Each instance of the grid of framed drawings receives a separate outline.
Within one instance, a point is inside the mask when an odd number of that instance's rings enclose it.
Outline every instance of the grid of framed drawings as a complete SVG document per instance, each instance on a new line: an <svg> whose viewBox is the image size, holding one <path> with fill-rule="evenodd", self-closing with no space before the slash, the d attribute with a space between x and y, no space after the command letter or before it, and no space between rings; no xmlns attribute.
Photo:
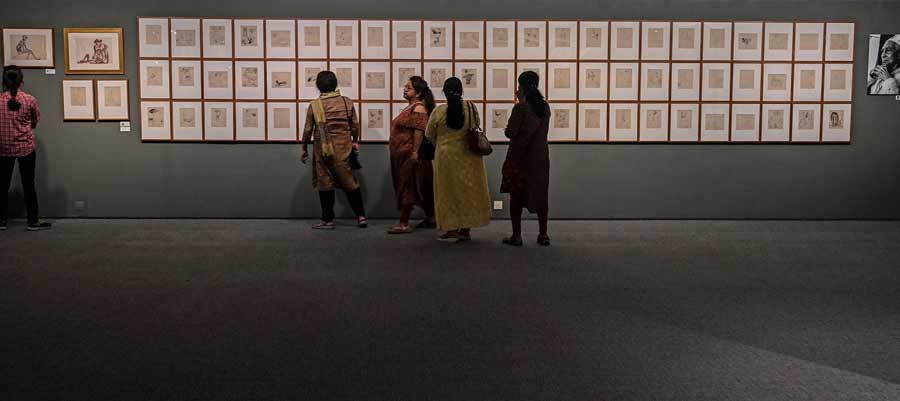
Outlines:
<svg viewBox="0 0 900 401"><path fill-rule="evenodd" d="M517 74L529 70L537 72L553 112L549 136L552 142L790 143L849 143L851 135L852 87L855 24L851 22L530 21L439 21L434 20L138 18L142 140L155 141L241 141L298 142L310 100L316 99L315 75L324 68L336 72L341 93L356 100L364 142L386 142L392 117L405 106L402 87L411 75L420 75L430 83L439 103L444 100L439 91L447 77L456 76L464 82L464 96L478 105L485 130L492 141L505 142L504 130L514 102Z"/></svg>

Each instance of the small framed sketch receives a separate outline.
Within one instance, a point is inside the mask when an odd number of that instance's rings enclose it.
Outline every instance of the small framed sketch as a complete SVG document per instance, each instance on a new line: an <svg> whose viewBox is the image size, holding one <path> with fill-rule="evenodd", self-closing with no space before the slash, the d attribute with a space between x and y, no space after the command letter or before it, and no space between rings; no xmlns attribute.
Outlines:
<svg viewBox="0 0 900 401"><path fill-rule="evenodd" d="M701 134L700 138L702 142L727 142L729 139L729 130L730 104L701 104Z"/></svg>
<svg viewBox="0 0 900 401"><path fill-rule="evenodd" d="M392 64L393 100L404 100L404 88L406 84L412 76L421 76L421 69L422 63L418 62L394 62ZM442 83L441 87L437 88L438 92L443 85Z"/></svg>
<svg viewBox="0 0 900 401"><path fill-rule="evenodd" d="M732 100L737 101L760 101L761 97L761 88L762 64L756 63L735 63L733 67Z"/></svg>
<svg viewBox="0 0 900 401"><path fill-rule="evenodd" d="M297 26L295 20L265 20L266 38L265 45L266 49L266 57L273 59L293 59L297 57L296 30Z"/></svg>
<svg viewBox="0 0 900 401"><path fill-rule="evenodd" d="M484 30L485 24L481 21L456 21L454 30L456 36L454 41L455 51L455 59L460 60L480 60L484 59Z"/></svg>
<svg viewBox="0 0 900 401"><path fill-rule="evenodd" d="M422 45L421 41L422 33L422 21L392 21L391 25L392 33L392 58L395 60L422 60Z"/></svg>
<svg viewBox="0 0 900 401"><path fill-rule="evenodd" d="M672 81L671 90L671 101L698 101L700 96L700 63L674 63L670 66L673 70L671 76Z"/></svg>
<svg viewBox="0 0 900 401"><path fill-rule="evenodd" d="M346 96L354 100L359 100L359 63L355 61L331 61L329 64L329 69L335 73L338 81L338 88L343 96Z"/></svg>
<svg viewBox="0 0 900 401"><path fill-rule="evenodd" d="M578 23L574 21L555 21L549 22L548 29L549 42L548 43L548 54L550 60L576 60L578 56Z"/></svg>
<svg viewBox="0 0 900 401"><path fill-rule="evenodd" d="M699 126L700 104L674 103L671 106L670 137L670 142L695 142L699 141Z"/></svg>
<svg viewBox="0 0 900 401"><path fill-rule="evenodd" d="M544 21L519 21L517 33L517 60L546 60L547 56L547 23Z"/></svg>
<svg viewBox="0 0 900 401"><path fill-rule="evenodd" d="M577 138L577 105L574 103L550 103L551 111L550 128L548 134L548 140L552 142L569 141L575 141Z"/></svg>
<svg viewBox="0 0 900 401"><path fill-rule="evenodd" d="M436 100L443 101L446 99L442 91L443 85L446 79L454 75L452 62L426 62L424 65L424 73L423 78L428 82L431 89Z"/></svg>
<svg viewBox="0 0 900 401"><path fill-rule="evenodd" d="M762 42L763 22L736 22L734 25L734 39L733 37L734 54L733 59L737 61L758 61L762 59Z"/></svg>
<svg viewBox="0 0 900 401"><path fill-rule="evenodd" d="M3 60L4 65L16 65L23 68L54 68L54 30L50 28L40 28L24 29L2 28Z"/></svg>
<svg viewBox="0 0 900 401"><path fill-rule="evenodd" d="M297 103L293 102L269 102L267 105L267 121L268 135L267 137L269 141L295 141L298 139L297 118Z"/></svg>
<svg viewBox="0 0 900 401"><path fill-rule="evenodd" d="M797 78L794 80L793 97L793 101L806 102L817 102L822 100L823 64L795 64L793 75Z"/></svg>
<svg viewBox="0 0 900 401"><path fill-rule="evenodd" d="M486 83L486 98L490 101L513 101L517 85L516 78L515 63L492 62L486 63L486 73L485 77Z"/></svg>
<svg viewBox="0 0 900 401"><path fill-rule="evenodd" d="M791 100L790 91L792 84L792 73L790 64L776 63L768 63L764 65L763 92L763 101L768 102L786 102Z"/></svg>
<svg viewBox="0 0 900 401"><path fill-rule="evenodd" d="M65 43L66 74L124 74L124 59L123 32L122 28L64 28Z"/></svg>
<svg viewBox="0 0 900 401"><path fill-rule="evenodd" d="M234 126L234 102L204 102L204 124L205 140L210 141L233 141L235 133Z"/></svg>
<svg viewBox="0 0 900 401"><path fill-rule="evenodd" d="M452 59L453 51L453 23L450 21L426 21L423 22L423 29L425 34L424 47L424 59L431 60L447 60Z"/></svg>
<svg viewBox="0 0 900 401"><path fill-rule="evenodd" d="M298 20L298 40L299 48L298 55L300 59L324 59L328 57L328 47L327 38L328 22L325 20Z"/></svg>
<svg viewBox="0 0 900 401"><path fill-rule="evenodd" d="M669 83L670 77L670 64L666 63L641 63L641 93L640 97L642 101L668 101L670 97L669 91L670 87Z"/></svg>
<svg viewBox="0 0 900 401"><path fill-rule="evenodd" d="M549 81L549 88L547 92L547 99L557 101L574 101L577 97L577 86L578 64L573 62L555 62L548 64Z"/></svg>
<svg viewBox="0 0 900 401"><path fill-rule="evenodd" d="M391 114L391 107L389 103L361 103L361 140L367 142L385 142L389 139Z"/></svg>
<svg viewBox="0 0 900 401"><path fill-rule="evenodd" d="M610 40L610 58L613 60L638 60L640 49L640 22L633 22L615 21L611 23L610 30L611 39Z"/></svg>
<svg viewBox="0 0 900 401"><path fill-rule="evenodd" d="M94 89L94 81L86 79L64 79L62 82L63 118L64 121L94 121L96 118L95 112Z"/></svg>
<svg viewBox="0 0 900 401"><path fill-rule="evenodd" d="M490 21L486 23L486 58L490 60L511 60L515 59L516 49L516 29L514 21Z"/></svg>
<svg viewBox="0 0 900 401"><path fill-rule="evenodd" d="M232 61L203 61L203 85L204 91L203 96L205 100L211 99L214 100L231 100L234 98L233 77L233 65Z"/></svg>
<svg viewBox="0 0 900 401"><path fill-rule="evenodd" d="M609 104L609 142L636 142L638 139L638 104L614 103Z"/></svg>
<svg viewBox="0 0 900 401"><path fill-rule="evenodd" d="M512 103L486 103L485 110L486 115L483 118L483 127L488 139L492 142L507 142L510 140L505 136L505 132L514 104Z"/></svg>
<svg viewBox="0 0 900 401"><path fill-rule="evenodd" d="M224 58L231 58L234 56L233 49L233 44L232 21L229 19L202 19L203 39L203 57L211 59Z"/></svg>
<svg viewBox="0 0 900 401"><path fill-rule="evenodd" d="M765 42L764 59L767 61L793 61L793 43L794 23L767 23L765 25Z"/></svg>
<svg viewBox="0 0 900 401"><path fill-rule="evenodd" d="M646 21L642 23L642 43L641 60L666 61L670 60L671 50L671 22Z"/></svg>
<svg viewBox="0 0 900 401"><path fill-rule="evenodd" d="M235 99L253 99L258 100L265 99L265 62L261 61L236 61L234 70L236 75L235 84Z"/></svg>
<svg viewBox="0 0 900 401"><path fill-rule="evenodd" d="M201 55L201 24L199 19L181 18L171 18L171 54L173 58L199 58Z"/></svg>
<svg viewBox="0 0 900 401"><path fill-rule="evenodd" d="M855 23L826 23L826 30L825 61L845 61L849 62L854 60L853 55L853 47L855 32Z"/></svg>
<svg viewBox="0 0 900 401"><path fill-rule="evenodd" d="M638 97L638 63L610 63L610 100L619 101L636 101Z"/></svg>
<svg viewBox="0 0 900 401"><path fill-rule="evenodd" d="M825 104L823 107L823 127L822 142L850 142L851 138L851 114L852 104Z"/></svg>
<svg viewBox="0 0 900 401"><path fill-rule="evenodd" d="M263 58L265 54L265 49L263 48L264 20L235 19L234 22L234 34L235 38L234 51L234 57L240 59L249 59L247 58L259 59Z"/></svg>
<svg viewBox="0 0 900 401"><path fill-rule="evenodd" d="M540 82L540 89L542 93L547 93L548 83L546 72L547 64L540 62L520 62L516 64L517 66L517 71L515 77L516 83L519 75L526 71L532 71L538 74Z"/></svg>
<svg viewBox="0 0 900 401"><path fill-rule="evenodd" d="M831 102L849 102L852 100L853 72L853 64L849 64L827 63L824 68L824 100Z"/></svg>
<svg viewBox="0 0 900 401"><path fill-rule="evenodd" d="M170 97L170 75L169 71L170 65L168 60L140 60L140 97L143 99L161 99Z"/></svg>
<svg viewBox="0 0 900 401"><path fill-rule="evenodd" d="M579 106L579 125L578 138L579 142L605 142L607 139L607 121L608 105L605 103L581 103Z"/></svg>
<svg viewBox="0 0 900 401"><path fill-rule="evenodd" d="M362 44L360 44L361 48L361 55L364 60L386 60L390 59L390 21L384 20L379 21L371 20L363 20L361 27Z"/></svg>
<svg viewBox="0 0 900 401"><path fill-rule="evenodd" d="M672 31L673 29L672 59L680 61L698 61L701 57L701 48L700 44L702 31L700 22L673 22Z"/></svg>
<svg viewBox="0 0 900 401"><path fill-rule="evenodd" d="M731 64L725 63L703 63L703 86L701 95L703 101L730 101L731 68Z"/></svg>
<svg viewBox="0 0 900 401"><path fill-rule="evenodd" d="M172 71L172 99L202 99L202 65L200 60L176 60L171 61Z"/></svg>
<svg viewBox="0 0 900 401"><path fill-rule="evenodd" d="M797 23L795 29L795 44L796 48L795 57L795 61L820 61L824 60L824 45L825 41L824 37L825 23Z"/></svg>
<svg viewBox="0 0 900 401"><path fill-rule="evenodd" d="M319 94L316 84L317 73L328 69L328 63L324 61L302 61L297 64L298 65L300 81L299 86L299 98L305 100L312 100L318 98Z"/></svg>
<svg viewBox="0 0 900 401"><path fill-rule="evenodd" d="M463 84L464 97L469 100L484 100L484 63L478 62L473 62L469 63L463 62L457 62L455 65L455 76L459 77Z"/></svg>
<svg viewBox="0 0 900 401"><path fill-rule="evenodd" d="M330 50L329 57L332 59L359 59L359 20L341 20L333 19L329 21L329 42Z"/></svg>
<svg viewBox="0 0 900 401"><path fill-rule="evenodd" d="M579 60L607 60L609 56L609 22L605 21L580 21Z"/></svg>
<svg viewBox="0 0 900 401"><path fill-rule="evenodd" d="M130 119L128 89L128 83L127 79L114 79L112 80L100 80L96 81L97 106L97 116L99 121L126 121Z"/></svg>
<svg viewBox="0 0 900 401"><path fill-rule="evenodd" d="M236 125L236 141L261 141L266 140L266 104L262 102L239 102L235 104L237 124Z"/></svg>
<svg viewBox="0 0 900 401"><path fill-rule="evenodd" d="M170 117L170 103L167 101L141 101L141 140L171 140L172 135Z"/></svg>
<svg viewBox="0 0 900 401"><path fill-rule="evenodd" d="M364 62L360 64L362 78L361 93L360 98L363 100L373 100L388 101L390 98L390 62Z"/></svg>
<svg viewBox="0 0 900 401"><path fill-rule="evenodd" d="M608 63L579 63L580 72L579 73L579 100L594 101L607 100L608 90Z"/></svg>
<svg viewBox="0 0 900 401"><path fill-rule="evenodd" d="M169 22L168 18L138 18L139 36L139 58L169 58Z"/></svg>
<svg viewBox="0 0 900 401"><path fill-rule="evenodd" d="M668 137L669 107L668 103L642 103L640 106L640 123L639 142L664 142L668 141Z"/></svg>
<svg viewBox="0 0 900 401"><path fill-rule="evenodd" d="M172 128L172 139L176 141L199 141L203 140L203 125L202 121L203 113L202 103L198 101L196 102L172 102L172 113L174 117L174 125Z"/></svg>
<svg viewBox="0 0 900 401"><path fill-rule="evenodd" d="M703 60L708 61L727 61L731 60L732 39L732 22L704 22L703 41Z"/></svg>
<svg viewBox="0 0 900 401"><path fill-rule="evenodd" d="M295 85L297 63L292 61L267 61L267 99L297 99L297 88ZM313 77L313 85L315 80Z"/></svg>
<svg viewBox="0 0 900 401"><path fill-rule="evenodd" d="M761 104L734 104L732 107L732 117L731 142L758 142L760 139L760 129L759 125Z"/></svg>
<svg viewBox="0 0 900 401"><path fill-rule="evenodd" d="M788 142L790 139L790 126L791 104L771 104L767 103L762 105L761 142Z"/></svg>
<svg viewBox="0 0 900 401"><path fill-rule="evenodd" d="M821 104L793 104L793 118L791 138L791 142L819 142L821 130Z"/></svg>

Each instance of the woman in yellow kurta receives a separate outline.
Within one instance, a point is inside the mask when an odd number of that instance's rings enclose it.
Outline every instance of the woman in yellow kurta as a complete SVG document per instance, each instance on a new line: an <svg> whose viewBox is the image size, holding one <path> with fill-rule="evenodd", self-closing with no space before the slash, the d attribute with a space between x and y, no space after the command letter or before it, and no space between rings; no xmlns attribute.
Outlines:
<svg viewBox="0 0 900 401"><path fill-rule="evenodd" d="M487 225L490 221L491 213L487 178L482 157L468 150L466 140L469 129L480 124L477 108L462 99L463 90L462 83L458 78L453 77L446 80L443 90L449 104L437 107L430 116L425 136L436 145L435 159L433 163L434 178L435 211L438 227L447 232L438 239L447 242L470 241L470 229Z"/></svg>

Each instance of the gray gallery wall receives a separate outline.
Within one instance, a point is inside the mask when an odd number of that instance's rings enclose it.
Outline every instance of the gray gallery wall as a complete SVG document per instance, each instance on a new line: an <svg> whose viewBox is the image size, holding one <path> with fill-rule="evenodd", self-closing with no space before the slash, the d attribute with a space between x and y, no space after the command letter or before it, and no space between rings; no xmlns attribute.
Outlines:
<svg viewBox="0 0 900 401"><path fill-rule="evenodd" d="M425 18L434 19L663 19L672 20L725 19L784 21L851 19L857 22L853 136L852 145L551 145L551 215L558 218L900 218L900 103L889 97L867 97L864 93L868 34L899 31L900 1L783 0L771 1L580 0L478 1L335 0L324 2L287 0L219 1L149 0L128 2L101 0L57 1L33 0L16 2L15 11L0 13L0 27L56 27L57 76L47 76L41 69L26 72L26 89L41 101L44 119L38 130L38 189L44 216L141 217L317 217L318 203L310 184L310 169L299 164L299 145L265 144L142 144L137 133L119 134L118 123L62 123L59 82L64 78L62 27L125 27L126 77L130 80L132 121L138 127L137 98L136 16L156 16ZM364 187L371 217L397 216L393 206L386 145L363 145ZM500 168L506 149L502 145L486 161L494 199L506 199L498 193ZM21 192L15 179L12 212L21 214ZM75 201L86 201L84 211L73 208Z"/></svg>

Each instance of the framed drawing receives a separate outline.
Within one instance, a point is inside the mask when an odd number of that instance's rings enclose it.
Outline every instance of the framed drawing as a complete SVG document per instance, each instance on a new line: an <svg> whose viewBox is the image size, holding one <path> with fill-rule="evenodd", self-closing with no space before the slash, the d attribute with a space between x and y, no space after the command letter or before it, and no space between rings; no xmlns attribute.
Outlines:
<svg viewBox="0 0 900 401"><path fill-rule="evenodd" d="M579 119L578 142L605 142L607 139L607 121L608 105L605 103L583 103L579 105Z"/></svg>
<svg viewBox="0 0 900 401"><path fill-rule="evenodd" d="M166 99L170 97L170 74L169 70L170 66L169 61L165 60L140 60L140 97L143 99Z"/></svg>
<svg viewBox="0 0 900 401"><path fill-rule="evenodd" d="M261 141L266 140L266 104L262 102L239 102L235 104L236 115L236 132L235 137L237 141Z"/></svg>
<svg viewBox="0 0 900 401"><path fill-rule="evenodd" d="M900 80L896 79L900 71L900 34L872 34L869 39L867 89L867 95L887 95L894 96L900 94Z"/></svg>
<svg viewBox="0 0 900 401"><path fill-rule="evenodd" d="M638 104L622 103L611 103L609 106L609 130L608 142L636 142L638 139Z"/></svg>
<svg viewBox="0 0 900 401"><path fill-rule="evenodd" d="M202 19L203 39L203 57L210 59L230 59L234 57L234 53L232 23L231 19Z"/></svg>
<svg viewBox="0 0 900 401"><path fill-rule="evenodd" d="M94 81L87 79L64 79L62 82L63 118L64 121L95 121L96 117L95 111L94 88Z"/></svg>
<svg viewBox="0 0 900 401"><path fill-rule="evenodd" d="M455 65L455 74L462 82L465 99L479 101L484 99L484 63L478 62L457 62Z"/></svg>
<svg viewBox="0 0 900 401"><path fill-rule="evenodd" d="M456 60L480 60L484 59L484 31L485 23L482 21L457 21L454 28L455 36L454 44L455 48L454 52Z"/></svg>
<svg viewBox="0 0 900 401"><path fill-rule="evenodd" d="M263 42L264 20L235 19L234 22L234 34L235 38L234 49L234 57L238 59L260 59L264 57L265 53L263 46Z"/></svg>
<svg viewBox="0 0 900 401"><path fill-rule="evenodd" d="M731 142L758 142L760 139L760 131L759 127L761 104L734 104L732 107L732 115Z"/></svg>
<svg viewBox="0 0 900 401"><path fill-rule="evenodd" d="M297 103L293 102L269 102L267 105L267 127L268 131L267 138L271 141L297 141L299 137L297 123Z"/></svg>
<svg viewBox="0 0 900 401"><path fill-rule="evenodd" d="M581 21L579 29L579 60L608 60L609 56L609 21Z"/></svg>
<svg viewBox="0 0 900 401"><path fill-rule="evenodd" d="M673 22L672 28L673 32L672 55L672 60L683 61L698 61L701 57L701 46L700 46L702 30L700 22Z"/></svg>
<svg viewBox="0 0 900 401"><path fill-rule="evenodd" d="M829 63L824 65L824 101L831 102L849 102L852 100L853 78L853 64L845 64Z"/></svg>
<svg viewBox="0 0 900 401"><path fill-rule="evenodd" d="M385 142L389 140L391 113L391 107L389 103L361 103L361 140L367 142Z"/></svg>
<svg viewBox="0 0 900 401"><path fill-rule="evenodd" d="M825 61L843 61L850 62L854 60L852 51L855 38L855 23L827 23L826 28Z"/></svg>
<svg viewBox="0 0 900 401"><path fill-rule="evenodd" d="M204 102L204 124L205 140L210 141L233 141L235 133L234 126L234 102Z"/></svg>
<svg viewBox="0 0 900 401"><path fill-rule="evenodd" d="M486 63L486 72L485 76L486 86L486 99L490 101L513 101L515 93L517 87L515 65L514 63L492 62Z"/></svg>
<svg viewBox="0 0 900 401"><path fill-rule="evenodd" d="M577 100L578 79L578 64L574 62L554 62L548 64L548 70L550 82L548 84L549 88L546 94L548 100L559 101L573 101Z"/></svg>
<svg viewBox="0 0 900 401"><path fill-rule="evenodd" d="M516 58L516 23L513 21L487 21L486 25L486 58L489 60L512 60Z"/></svg>
<svg viewBox="0 0 900 401"><path fill-rule="evenodd" d="M351 59L356 60L360 58L359 31L359 20L343 20L333 19L329 21L329 58L334 59Z"/></svg>
<svg viewBox="0 0 900 401"><path fill-rule="evenodd" d="M316 78L318 73L328 69L328 63L325 61L302 61L297 64L299 71L299 98L305 100L312 100L319 97L319 93L316 84Z"/></svg>
<svg viewBox="0 0 900 401"><path fill-rule="evenodd" d="M442 90L445 80L453 75L453 62L426 62L424 65L424 73L423 78L428 82L431 89L436 100L441 101L445 101L446 99Z"/></svg>
<svg viewBox="0 0 900 401"><path fill-rule="evenodd" d="M703 75L702 79L703 85L701 96L702 101L730 101L731 68L731 64L725 63L704 63L702 71Z"/></svg>
<svg viewBox="0 0 900 401"><path fill-rule="evenodd" d="M509 142L505 135L505 131L514 105L513 103L487 103L485 106L485 114L482 118L482 125L488 139L492 142Z"/></svg>
<svg viewBox="0 0 900 401"><path fill-rule="evenodd" d="M66 74L124 74L124 59L123 32L122 28L64 28L65 46Z"/></svg>
<svg viewBox="0 0 900 401"><path fill-rule="evenodd" d="M699 101L700 97L700 73L701 69L699 63L675 63L670 66L673 70L671 74L672 85L671 86L671 101Z"/></svg>
<svg viewBox="0 0 900 401"><path fill-rule="evenodd" d="M640 51L640 22L612 21L610 28L610 60L638 60Z"/></svg>
<svg viewBox="0 0 900 401"><path fill-rule="evenodd" d="M790 139L790 126L791 104L774 104L768 103L762 105L761 142L788 142Z"/></svg>
<svg viewBox="0 0 900 401"><path fill-rule="evenodd" d="M328 34L328 22L325 20L300 20L297 22L298 48L299 46L298 57L301 59L326 59L328 56L328 44L327 40Z"/></svg>
<svg viewBox="0 0 900 401"><path fill-rule="evenodd" d="M297 23L293 20L266 20L265 24L266 38L265 42L266 52L266 57L272 59L293 59L297 58L297 52L296 33Z"/></svg>
<svg viewBox="0 0 900 401"><path fill-rule="evenodd" d="M765 25L765 40L764 61L793 61L793 43L794 23L771 23L767 22Z"/></svg>
<svg viewBox="0 0 900 401"><path fill-rule="evenodd" d="M515 82L517 82L518 76L527 71L532 71L538 74L540 81L540 89L542 93L547 93L548 84L546 72L546 64L542 62L520 62L516 64L517 66L517 71L515 77Z"/></svg>
<svg viewBox="0 0 900 401"><path fill-rule="evenodd" d="M174 125L172 128L172 139L178 141L202 141L204 135L202 122L203 118L203 113L202 102L172 102L172 113L174 121Z"/></svg>
<svg viewBox="0 0 900 401"><path fill-rule="evenodd" d="M517 60L547 60L547 25L546 21L519 21L517 25Z"/></svg>
<svg viewBox="0 0 900 401"><path fill-rule="evenodd" d="M636 101L638 97L638 73L639 63L610 63L610 100L617 101ZM636 123L632 129L637 130ZM611 128L610 133L613 133Z"/></svg>
<svg viewBox="0 0 900 401"><path fill-rule="evenodd" d="M703 142L727 142L729 139L729 130L730 104L701 104L700 139Z"/></svg>
<svg viewBox="0 0 900 401"><path fill-rule="evenodd" d="M174 60L171 62L172 70L171 78L172 80L172 99L200 99L203 97L202 86L202 65L200 60Z"/></svg>
<svg viewBox="0 0 900 401"><path fill-rule="evenodd" d="M141 140L172 140L170 117L170 103L167 101L141 101Z"/></svg>
<svg viewBox="0 0 900 401"><path fill-rule="evenodd" d="M554 142L573 141L577 140L577 112L578 108L575 103L550 103L551 111L550 128L548 134L548 141Z"/></svg>
<svg viewBox="0 0 900 401"><path fill-rule="evenodd" d="M824 61L824 47L825 39L824 37L825 23L797 23L795 27L795 61L801 62L820 61Z"/></svg>
<svg viewBox="0 0 900 401"><path fill-rule="evenodd" d="M796 78L793 87L793 100L796 102L817 102L822 100L823 64L794 64L794 70L793 74Z"/></svg>
<svg viewBox="0 0 900 401"><path fill-rule="evenodd" d="M734 51L733 60L738 61L758 61L762 60L763 22L736 22L734 25L733 45Z"/></svg>
<svg viewBox="0 0 900 401"><path fill-rule="evenodd" d="M392 21L391 25L392 33L392 59L397 60L421 60L423 55L421 39L422 37L422 21Z"/></svg>
<svg viewBox="0 0 900 401"><path fill-rule="evenodd" d="M736 64L733 64L732 95L732 100L737 101L760 101L761 97L761 90L762 64L756 63Z"/></svg>
<svg viewBox="0 0 900 401"><path fill-rule="evenodd" d="M363 60L389 60L391 56L390 53L390 21L384 20L377 21L369 20L364 20L361 24L361 55Z"/></svg>
<svg viewBox="0 0 900 401"><path fill-rule="evenodd" d="M267 61L267 87L267 99L288 99L292 100L297 99L297 88L295 84L297 74L296 73L297 63L292 61ZM313 87L315 82L315 78L313 78Z"/></svg>
<svg viewBox="0 0 900 401"><path fill-rule="evenodd" d="M851 116L852 104L825 104L823 107L823 117L822 142L850 142L851 138Z"/></svg>
<svg viewBox="0 0 900 401"><path fill-rule="evenodd" d="M579 100L590 101L607 100L608 74L608 63L579 63Z"/></svg>
<svg viewBox="0 0 900 401"><path fill-rule="evenodd" d="M699 141L699 126L700 104L678 103L671 104L670 119L670 131L669 140L672 142L695 142Z"/></svg>
<svg viewBox="0 0 900 401"><path fill-rule="evenodd" d="M203 61L203 94L204 100L232 100L234 97L234 91L233 84L234 80L233 73L233 65L232 61Z"/></svg>
<svg viewBox="0 0 900 401"><path fill-rule="evenodd" d="M429 21L427 20L423 22L423 29L425 37L424 42L424 60L448 60L453 58L453 22L449 21Z"/></svg>
<svg viewBox="0 0 900 401"><path fill-rule="evenodd" d="M249 99L260 100L266 98L265 89L265 62L261 61L235 61L235 98L245 100Z"/></svg>
<svg viewBox="0 0 900 401"><path fill-rule="evenodd" d="M360 65L362 80L360 99L365 100L371 100L390 101L390 62L362 62Z"/></svg>
<svg viewBox="0 0 900 401"><path fill-rule="evenodd" d="M22 68L54 68L54 28L32 28L26 29L2 28L3 60L4 65L16 65Z"/></svg>
<svg viewBox="0 0 900 401"><path fill-rule="evenodd" d="M138 18L139 42L138 52L140 58L169 58L169 18Z"/></svg>
<svg viewBox="0 0 900 401"><path fill-rule="evenodd" d="M776 63L769 63L764 64L763 81L763 102L787 102L791 100L790 91L792 84L792 72L790 64Z"/></svg>
<svg viewBox="0 0 900 401"><path fill-rule="evenodd" d="M703 25L703 52L702 57L704 61L731 61L732 39L732 22L705 22Z"/></svg>
<svg viewBox="0 0 900 401"><path fill-rule="evenodd" d="M640 106L640 121L639 142L664 142L668 141L668 137L669 107L668 103L642 103Z"/></svg>
<svg viewBox="0 0 900 401"><path fill-rule="evenodd" d="M578 56L578 22L574 21L551 21L548 26L548 34L549 38L548 47L549 60L576 60Z"/></svg>
<svg viewBox="0 0 900 401"><path fill-rule="evenodd" d="M96 81L97 108L97 116L99 121L126 121L130 119L128 88L128 83L127 79L114 79L112 80L100 80Z"/></svg>
<svg viewBox="0 0 900 401"><path fill-rule="evenodd" d="M329 69L336 74L338 83L338 88L343 95L355 100L359 100L359 63L355 61L333 61L329 63Z"/></svg>
<svg viewBox="0 0 900 401"><path fill-rule="evenodd" d="M201 58L201 24L199 19L183 18L171 18L171 54L173 58Z"/></svg>
<svg viewBox="0 0 900 401"><path fill-rule="evenodd" d="M791 142L819 142L821 131L821 104L793 104L793 117L791 137Z"/></svg>
<svg viewBox="0 0 900 401"><path fill-rule="evenodd" d="M640 97L641 101L669 101L670 97L670 87L669 83L670 77L670 64L666 63L641 63L641 78Z"/></svg>
<svg viewBox="0 0 900 401"><path fill-rule="evenodd" d="M392 65L392 70L393 100L404 100L404 88L406 84L412 76L422 76L421 73L422 63L418 62L394 62ZM442 88L443 84L439 87L435 88L438 92Z"/></svg>
<svg viewBox="0 0 900 401"><path fill-rule="evenodd" d="M652 61L669 61L671 54L671 23L658 21L646 21L641 24L642 28L641 59Z"/></svg>

